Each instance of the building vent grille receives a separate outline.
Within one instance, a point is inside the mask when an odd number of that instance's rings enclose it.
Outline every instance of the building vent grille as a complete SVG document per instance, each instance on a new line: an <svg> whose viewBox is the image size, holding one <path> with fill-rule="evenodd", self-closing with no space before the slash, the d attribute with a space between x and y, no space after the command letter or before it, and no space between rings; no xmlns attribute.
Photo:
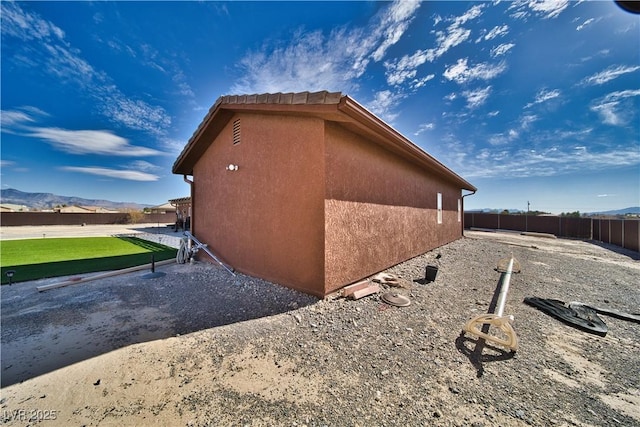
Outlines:
<svg viewBox="0 0 640 427"><path fill-rule="evenodd" d="M238 119L233 122L233 144L236 145L240 143L241 138L241 134L240 119Z"/></svg>

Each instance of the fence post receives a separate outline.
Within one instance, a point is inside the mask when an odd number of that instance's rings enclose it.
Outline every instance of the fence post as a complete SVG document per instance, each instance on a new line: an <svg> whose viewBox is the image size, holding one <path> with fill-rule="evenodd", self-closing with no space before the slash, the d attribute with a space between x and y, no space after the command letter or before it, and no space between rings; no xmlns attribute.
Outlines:
<svg viewBox="0 0 640 427"><path fill-rule="evenodd" d="M563 217L559 216L558 217L558 233L559 237L563 237L562 233L562 229L561 224L562 224L561 219Z"/></svg>

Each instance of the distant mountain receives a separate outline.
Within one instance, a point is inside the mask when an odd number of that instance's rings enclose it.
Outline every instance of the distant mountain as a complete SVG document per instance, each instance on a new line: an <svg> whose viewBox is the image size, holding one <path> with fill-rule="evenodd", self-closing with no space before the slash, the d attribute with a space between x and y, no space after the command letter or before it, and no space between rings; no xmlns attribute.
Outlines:
<svg viewBox="0 0 640 427"><path fill-rule="evenodd" d="M465 210L466 213L501 213L506 210L512 214L516 214L523 213L525 212L519 209L503 209L484 208L482 209Z"/></svg>
<svg viewBox="0 0 640 427"><path fill-rule="evenodd" d="M619 215L636 214L640 214L640 207L630 207L622 209L614 210L599 212L591 212L586 215Z"/></svg>
<svg viewBox="0 0 640 427"><path fill-rule="evenodd" d="M581 215L589 216L600 215L607 215L611 216L632 214L636 214L640 215L640 207L629 207L623 209L613 210L598 212L581 212ZM506 209L499 209L485 208L483 209L465 210L466 213L501 213ZM510 214L523 214L527 212L517 209L507 209Z"/></svg>
<svg viewBox="0 0 640 427"><path fill-rule="evenodd" d="M73 205L103 207L109 209L120 210L129 209L140 210L151 205L140 204L131 202L115 202L106 200L88 199L70 196L62 196L49 193L32 193L24 192L14 189L2 189L0 192L0 202L8 204L25 205L32 209L51 209L59 205L73 206Z"/></svg>

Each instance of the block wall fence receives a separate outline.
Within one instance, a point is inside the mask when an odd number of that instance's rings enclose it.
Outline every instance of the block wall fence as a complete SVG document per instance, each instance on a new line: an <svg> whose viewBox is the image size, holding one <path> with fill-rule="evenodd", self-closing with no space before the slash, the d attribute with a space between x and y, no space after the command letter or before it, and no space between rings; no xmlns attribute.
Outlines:
<svg viewBox="0 0 640 427"><path fill-rule="evenodd" d="M33 226L48 225L76 225L89 224L93 225L102 224L120 224L145 223L173 224L176 220L176 214L173 212L162 214L146 214L134 218L128 213L67 213L45 212L4 212L0 214L0 226L24 226L29 225Z"/></svg>
<svg viewBox="0 0 640 427"><path fill-rule="evenodd" d="M547 233L562 237L585 239L616 245L633 251L640 252L640 219L613 219L579 218L554 216L508 215L501 214L466 212L464 216L464 229L479 228Z"/></svg>

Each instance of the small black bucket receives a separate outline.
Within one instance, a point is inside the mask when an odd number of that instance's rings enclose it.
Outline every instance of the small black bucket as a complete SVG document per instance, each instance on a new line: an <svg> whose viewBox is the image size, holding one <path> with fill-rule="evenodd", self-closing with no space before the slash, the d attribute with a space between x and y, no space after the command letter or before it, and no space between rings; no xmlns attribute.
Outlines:
<svg viewBox="0 0 640 427"><path fill-rule="evenodd" d="M425 280L427 283L435 281L438 271L438 267L434 265L427 265L426 268L426 273Z"/></svg>

